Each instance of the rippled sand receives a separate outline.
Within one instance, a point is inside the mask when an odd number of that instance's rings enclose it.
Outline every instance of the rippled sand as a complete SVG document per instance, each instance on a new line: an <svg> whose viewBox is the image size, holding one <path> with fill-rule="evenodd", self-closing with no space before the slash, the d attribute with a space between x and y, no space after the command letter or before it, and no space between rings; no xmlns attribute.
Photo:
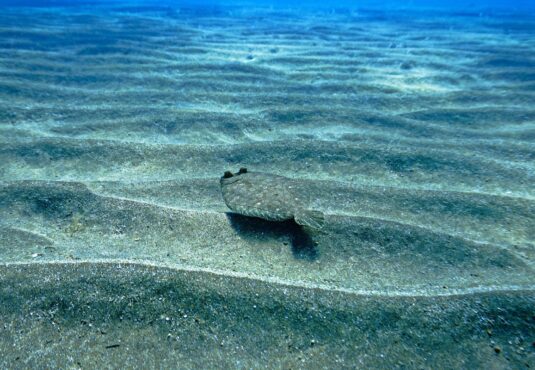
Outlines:
<svg viewBox="0 0 535 370"><path fill-rule="evenodd" d="M535 18L527 15L495 13L491 14L354 11L277 11L270 9L230 8L104 7L94 8L4 8L0 14L0 322L0 366L5 367L273 367L454 368L535 366L535 263ZM221 198L218 179L224 171L241 167L284 175L302 181L307 206L326 212L326 225L323 233L307 233L292 222L273 223L231 215Z"/></svg>

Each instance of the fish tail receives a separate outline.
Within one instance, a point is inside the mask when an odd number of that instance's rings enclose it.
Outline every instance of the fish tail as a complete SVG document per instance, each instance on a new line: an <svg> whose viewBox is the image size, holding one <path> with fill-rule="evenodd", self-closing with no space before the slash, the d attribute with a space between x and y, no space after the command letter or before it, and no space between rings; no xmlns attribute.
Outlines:
<svg viewBox="0 0 535 370"><path fill-rule="evenodd" d="M310 210L300 210L295 214L294 218L296 223L303 226L319 230L322 229L324 222L324 216L323 212Z"/></svg>

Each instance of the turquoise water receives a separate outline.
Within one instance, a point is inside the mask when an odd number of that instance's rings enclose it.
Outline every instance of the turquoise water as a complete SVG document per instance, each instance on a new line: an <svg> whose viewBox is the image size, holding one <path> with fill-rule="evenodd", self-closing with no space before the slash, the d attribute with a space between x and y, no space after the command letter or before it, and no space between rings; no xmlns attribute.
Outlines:
<svg viewBox="0 0 535 370"><path fill-rule="evenodd" d="M3 1L0 14L0 361L1 368L522 368L535 367L535 13L530 2L442 3L325 2L321 4L294 2L129 3L104 1L43 3ZM218 179L226 172L241 168L293 178L303 208L324 212L326 222L321 230L304 229L293 221L273 222L233 214L223 201Z"/></svg>

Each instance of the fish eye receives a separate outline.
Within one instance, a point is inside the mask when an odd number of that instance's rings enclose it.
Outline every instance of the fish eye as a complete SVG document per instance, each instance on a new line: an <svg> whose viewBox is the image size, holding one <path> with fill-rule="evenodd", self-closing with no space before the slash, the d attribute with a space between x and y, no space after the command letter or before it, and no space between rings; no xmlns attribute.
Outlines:
<svg viewBox="0 0 535 370"><path fill-rule="evenodd" d="M223 177L224 178L229 178L233 177L233 174L229 171L225 171Z"/></svg>
<svg viewBox="0 0 535 370"><path fill-rule="evenodd" d="M243 167L241 169L240 167L238 174L242 174L247 173L247 168Z"/></svg>

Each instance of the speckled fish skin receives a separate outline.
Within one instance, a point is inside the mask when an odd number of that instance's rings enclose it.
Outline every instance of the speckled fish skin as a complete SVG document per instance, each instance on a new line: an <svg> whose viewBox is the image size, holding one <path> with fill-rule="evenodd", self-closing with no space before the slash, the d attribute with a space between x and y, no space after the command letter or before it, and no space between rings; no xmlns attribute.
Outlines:
<svg viewBox="0 0 535 370"><path fill-rule="evenodd" d="M295 210L302 208L302 202L295 191L295 181L285 177L271 174L256 172L249 172L245 173L238 173L229 178L222 177L220 181L222 193L225 202L230 209L237 213L247 216L257 217L272 221L282 221L294 218Z"/></svg>

